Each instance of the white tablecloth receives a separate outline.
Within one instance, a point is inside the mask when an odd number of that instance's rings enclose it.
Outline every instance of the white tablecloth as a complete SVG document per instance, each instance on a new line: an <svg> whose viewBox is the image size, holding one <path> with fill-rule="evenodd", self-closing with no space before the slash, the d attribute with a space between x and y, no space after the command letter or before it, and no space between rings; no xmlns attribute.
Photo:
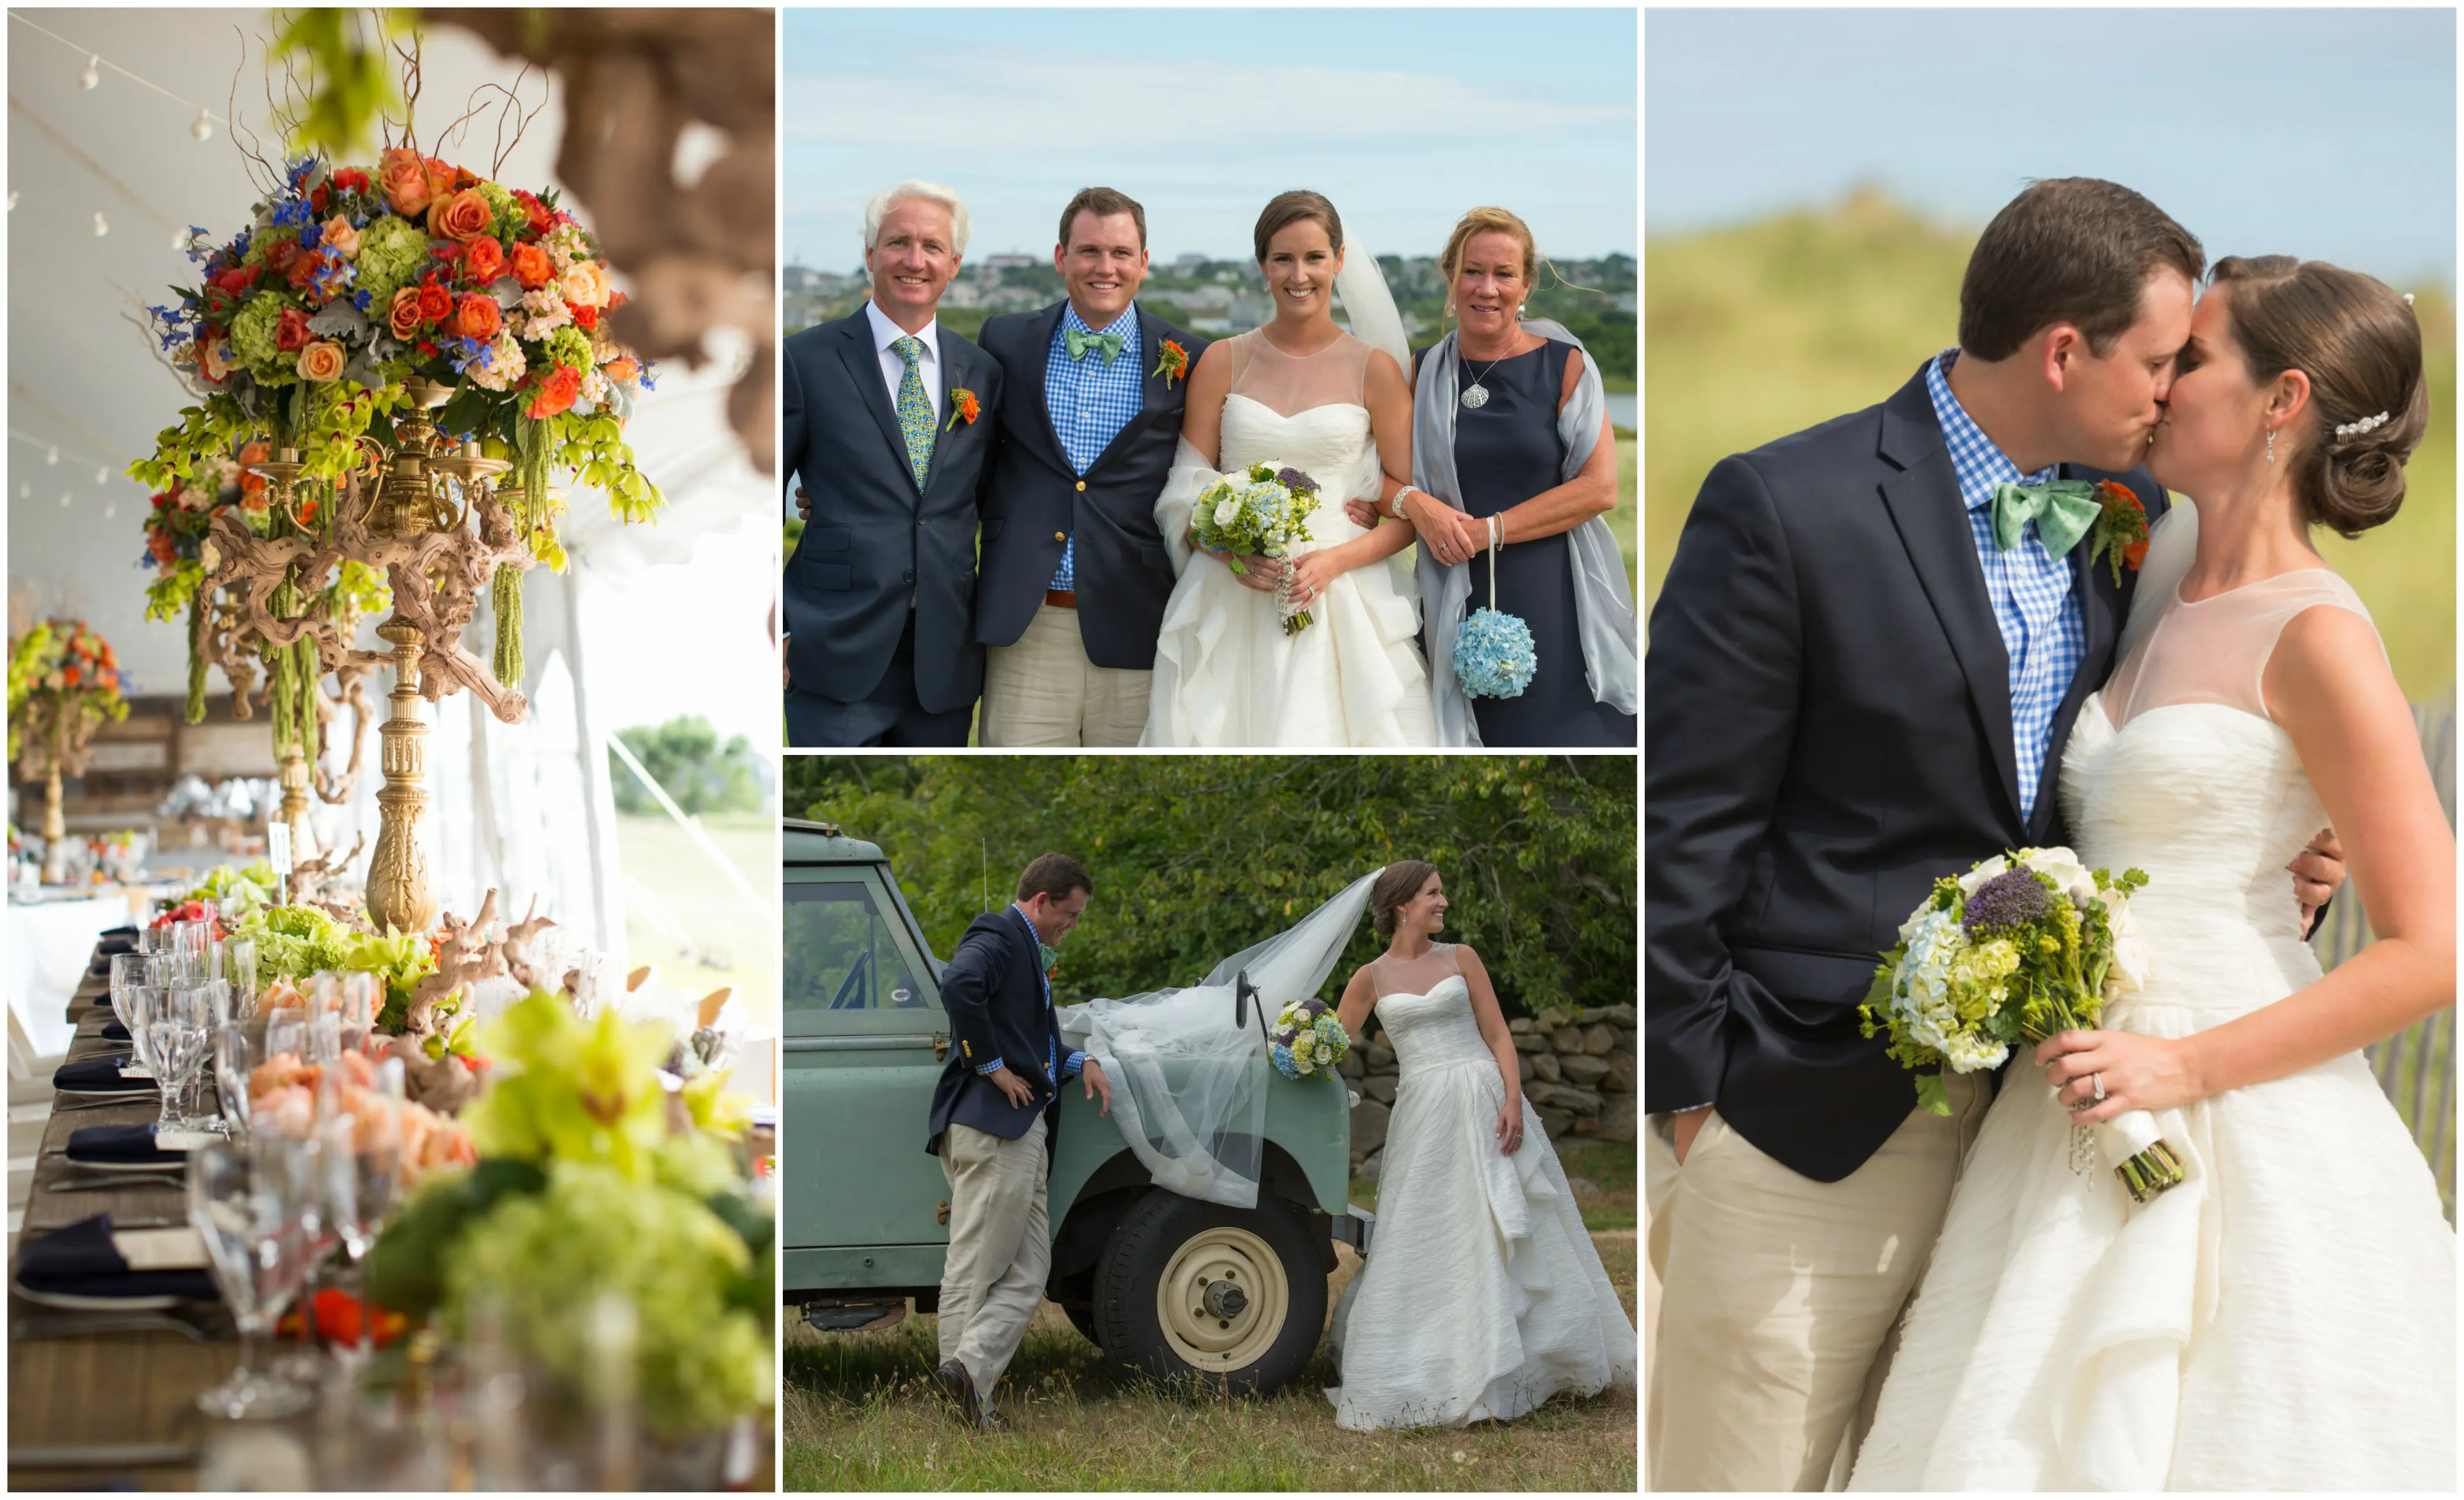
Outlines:
<svg viewBox="0 0 2464 1500"><path fill-rule="evenodd" d="M131 921L129 896L118 890L107 895L25 903L11 899L8 905L8 1001L38 1055L64 1054L75 1030L64 1019L65 1008L85 973L99 933Z"/></svg>

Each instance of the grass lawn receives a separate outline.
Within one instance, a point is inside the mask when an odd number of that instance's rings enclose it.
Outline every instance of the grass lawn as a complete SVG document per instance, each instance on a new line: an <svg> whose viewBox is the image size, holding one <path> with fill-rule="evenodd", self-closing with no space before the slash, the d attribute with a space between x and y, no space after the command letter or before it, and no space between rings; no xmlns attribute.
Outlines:
<svg viewBox="0 0 2464 1500"><path fill-rule="evenodd" d="M997 1399L1014 1429L987 1437L961 1428L932 1386L935 1320L914 1314L895 1328L864 1335L819 1335L785 1312L782 1357L786 1489L808 1490L1147 1490L1293 1489L1635 1490L1638 1482L1636 1397L1629 1387L1585 1400L1562 1398L1512 1423L1363 1434L1337 1429L1321 1388L1336 1378L1332 1353L1322 1347L1313 1367L1270 1399L1199 1400L1118 1377L1048 1302L1011 1366ZM1637 1236L1629 1229L1594 1234L1605 1268L1632 1317L1637 1310ZM1342 1263L1329 1283L1337 1293L1358 1266L1348 1247L1338 1247ZM1631 1223L1633 1146L1627 1145L1626 1202Z"/></svg>
<svg viewBox="0 0 2464 1500"><path fill-rule="evenodd" d="M630 965L655 964L662 979L695 996L728 985L750 1020L775 1030L779 1022L779 953L775 907L752 907L687 833L663 814L617 817L619 854L625 876L627 947ZM775 896L777 886L777 821L766 812L705 814L702 827L756 891ZM775 1097L771 1064L739 1069L738 1084L760 1098Z"/></svg>

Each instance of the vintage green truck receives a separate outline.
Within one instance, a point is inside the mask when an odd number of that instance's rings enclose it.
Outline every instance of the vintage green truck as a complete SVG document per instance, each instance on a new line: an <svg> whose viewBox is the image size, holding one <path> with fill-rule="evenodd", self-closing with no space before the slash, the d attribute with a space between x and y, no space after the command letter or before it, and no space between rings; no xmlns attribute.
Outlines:
<svg viewBox="0 0 2464 1500"><path fill-rule="evenodd" d="M950 1045L936 960L880 849L825 823L783 822L783 1297L824 1332L890 1327L908 1312L935 1309L948 1236L948 1189L938 1159L923 1150L929 1104ZM1265 1061L1268 1079L1262 1193L1252 1210L1196 1201L1155 1186L1116 1128L1074 1087L1067 1088L1047 1194L1053 1254L1046 1294L1112 1361L1168 1380L1193 1379L1235 1391L1271 1391L1305 1368L1325 1326L1337 1241L1366 1252L1374 1218L1349 1204L1349 1091L1286 1079Z"/></svg>

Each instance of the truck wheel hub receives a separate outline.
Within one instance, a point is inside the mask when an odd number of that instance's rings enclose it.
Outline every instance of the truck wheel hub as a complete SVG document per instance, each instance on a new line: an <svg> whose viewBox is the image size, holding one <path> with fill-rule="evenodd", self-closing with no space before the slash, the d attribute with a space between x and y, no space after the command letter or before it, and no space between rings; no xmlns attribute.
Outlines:
<svg viewBox="0 0 2464 1500"><path fill-rule="evenodd" d="M1263 1358L1282 1333L1291 1301L1281 1260L1261 1237L1239 1227L1218 1226L1198 1231L1176 1249L1158 1282L1156 1309L1161 1331L1176 1356L1196 1370L1221 1374L1244 1368Z"/></svg>

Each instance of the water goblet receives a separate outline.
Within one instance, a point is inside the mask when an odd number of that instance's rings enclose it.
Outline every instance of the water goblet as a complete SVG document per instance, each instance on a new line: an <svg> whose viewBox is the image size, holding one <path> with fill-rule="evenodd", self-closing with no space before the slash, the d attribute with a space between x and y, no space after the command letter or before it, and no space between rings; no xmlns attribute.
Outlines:
<svg viewBox="0 0 2464 1500"><path fill-rule="evenodd" d="M205 1242L209 1270L234 1318L240 1336L240 1357L229 1378L196 1398L202 1411L231 1420L275 1419L297 1415L312 1404L309 1391L256 1367L262 1343L297 1290L302 1265L297 1246L297 1205L306 1182L296 1162L285 1158L306 1143L264 1137L242 1146L216 1142L192 1153L187 1167L187 1218Z"/></svg>
<svg viewBox="0 0 2464 1500"><path fill-rule="evenodd" d="M128 1008L127 990L154 982L158 960L151 955L132 952L114 955L109 959L109 994L114 1016L134 1041L135 1027Z"/></svg>
<svg viewBox="0 0 2464 1500"><path fill-rule="evenodd" d="M208 952L210 945L213 924L207 920L185 920L172 923L172 954L184 982L194 982L209 977L206 971Z"/></svg>
<svg viewBox="0 0 2464 1500"><path fill-rule="evenodd" d="M253 938L236 938L226 941L225 948L227 976L232 986L235 1009L242 1016L254 1014L258 974L257 944Z"/></svg>
<svg viewBox="0 0 2464 1500"><path fill-rule="evenodd" d="M198 1122L189 1108L189 1092L199 1073L208 1041L211 1011L208 988L201 983L168 986L151 1009L146 1030L157 1071L162 1106L157 1124L157 1132L192 1130Z"/></svg>
<svg viewBox="0 0 2464 1500"><path fill-rule="evenodd" d="M213 1066L225 1121L233 1139L246 1140L251 1131L251 1080L256 1067L266 1061L264 1021L234 1019L215 1029Z"/></svg>

